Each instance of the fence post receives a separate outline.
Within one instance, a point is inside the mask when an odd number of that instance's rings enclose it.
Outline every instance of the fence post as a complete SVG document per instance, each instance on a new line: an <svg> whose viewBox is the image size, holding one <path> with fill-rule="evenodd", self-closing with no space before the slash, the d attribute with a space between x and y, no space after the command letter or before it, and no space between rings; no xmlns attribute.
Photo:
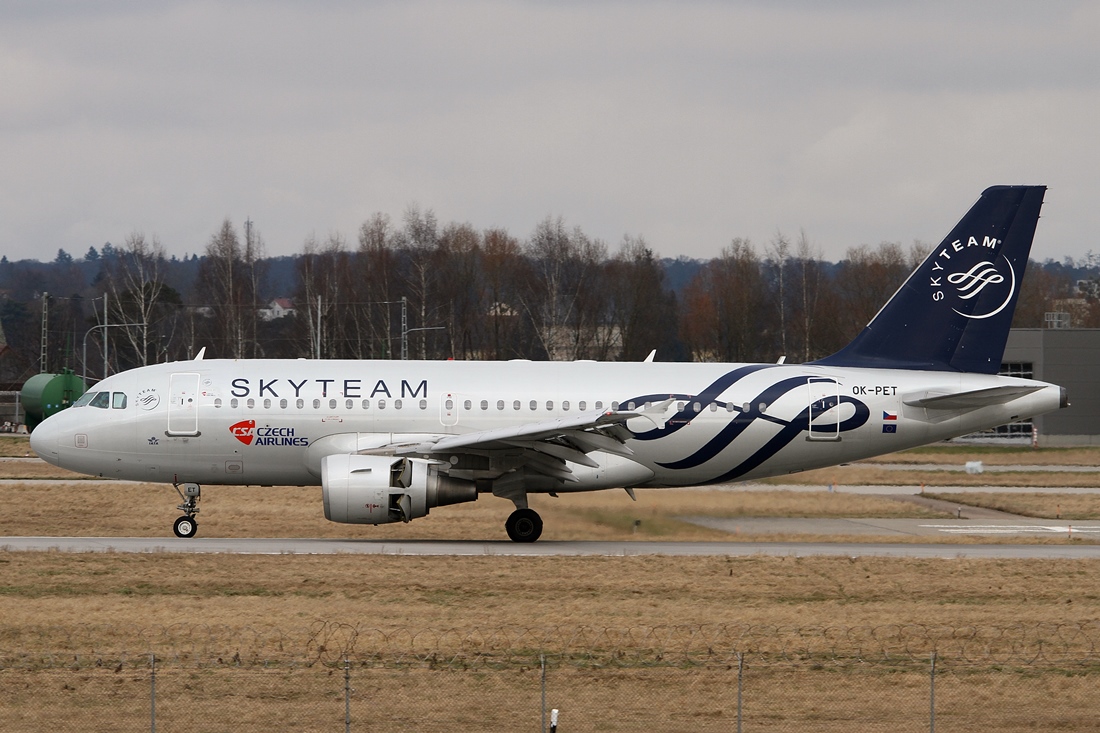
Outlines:
<svg viewBox="0 0 1100 733"><path fill-rule="evenodd" d="M350 670L349 659L345 655L344 665L345 697L345 733L350 733Z"/></svg>
<svg viewBox="0 0 1100 733"><path fill-rule="evenodd" d="M150 699L151 709L150 711L151 733L156 733L156 668L155 653L150 653L151 677L151 695Z"/></svg>
<svg viewBox="0 0 1100 733"><path fill-rule="evenodd" d="M737 684L737 733L742 733L742 695L743 673L743 652L738 652L737 657L738 661Z"/></svg>
<svg viewBox="0 0 1100 733"><path fill-rule="evenodd" d="M546 733L546 665L545 654L540 654L541 682L541 729L542 733Z"/></svg>
<svg viewBox="0 0 1100 733"><path fill-rule="evenodd" d="M936 661L936 653L934 650L931 655L930 680L930 733L935 733L935 683Z"/></svg>

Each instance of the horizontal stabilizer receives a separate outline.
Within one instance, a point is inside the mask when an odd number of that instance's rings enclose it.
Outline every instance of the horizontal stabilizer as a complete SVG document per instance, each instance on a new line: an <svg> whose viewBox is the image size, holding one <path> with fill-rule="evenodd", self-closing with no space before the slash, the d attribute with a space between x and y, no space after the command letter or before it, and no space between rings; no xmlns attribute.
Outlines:
<svg viewBox="0 0 1100 733"><path fill-rule="evenodd" d="M931 409L955 410L960 409L971 409L998 404L1003 404L1017 398L1037 391L1044 388L1040 385L1009 385L962 392L951 392L933 389L903 396L902 401L906 405Z"/></svg>

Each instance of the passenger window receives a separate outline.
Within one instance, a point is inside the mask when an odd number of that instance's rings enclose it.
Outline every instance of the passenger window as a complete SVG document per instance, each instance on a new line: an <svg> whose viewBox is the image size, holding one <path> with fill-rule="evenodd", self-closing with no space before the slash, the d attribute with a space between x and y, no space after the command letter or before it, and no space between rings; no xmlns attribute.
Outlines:
<svg viewBox="0 0 1100 733"><path fill-rule="evenodd" d="M596 401L595 405L595 409L597 410L601 410L603 409L603 405L602 401Z"/></svg>
<svg viewBox="0 0 1100 733"><path fill-rule="evenodd" d="M521 409L521 403L519 400L515 400L513 404L514 410L518 410L517 411Z"/></svg>
<svg viewBox="0 0 1100 733"><path fill-rule="evenodd" d="M383 399L379 399L377 402L377 406L379 410L381 410L385 409L386 405L386 401Z"/></svg>
<svg viewBox="0 0 1100 733"><path fill-rule="evenodd" d="M263 404L264 409L270 409L271 407L271 402L270 398L265 398Z"/></svg>
<svg viewBox="0 0 1100 733"><path fill-rule="evenodd" d="M498 400L497 403L497 409L502 411L505 408L505 404L503 400Z"/></svg>
<svg viewBox="0 0 1100 733"><path fill-rule="evenodd" d="M419 402L419 406L421 410L426 410L427 408L427 400L422 398Z"/></svg>
<svg viewBox="0 0 1100 733"><path fill-rule="evenodd" d="M246 404L247 408L251 410L255 408L255 401L253 398L249 398L246 402Z"/></svg>
<svg viewBox="0 0 1100 733"><path fill-rule="evenodd" d="M727 402L726 404L726 408L727 412L733 412L734 410L734 406L732 402Z"/></svg>
<svg viewBox="0 0 1100 733"><path fill-rule="evenodd" d="M116 392L112 396L112 407L115 409L125 409L127 404L126 393Z"/></svg>
<svg viewBox="0 0 1100 733"><path fill-rule="evenodd" d="M570 408L570 402L568 401L563 401L562 406L562 410L567 412Z"/></svg>
<svg viewBox="0 0 1100 733"><path fill-rule="evenodd" d="M693 402L693 411L697 413L701 411L701 406L699 402L695 402L694 404Z"/></svg>
<svg viewBox="0 0 1100 733"><path fill-rule="evenodd" d="M346 409L348 410L352 410L353 408L353 404L354 404L352 399L347 399L346 402Z"/></svg>
<svg viewBox="0 0 1100 733"><path fill-rule="evenodd" d="M448 398L445 402L445 409L449 411L454 409L454 403L452 399Z"/></svg>
<svg viewBox="0 0 1100 733"><path fill-rule="evenodd" d="M329 402L329 409L336 409L337 405L337 400L335 399L330 399Z"/></svg>
<svg viewBox="0 0 1100 733"><path fill-rule="evenodd" d="M715 403L711 403L710 405L710 409L713 413L717 411L717 404Z"/></svg>
<svg viewBox="0 0 1100 733"><path fill-rule="evenodd" d="M530 409L533 411L537 410L537 401L531 399L530 404Z"/></svg>
<svg viewBox="0 0 1100 733"><path fill-rule="evenodd" d="M402 399L399 398L394 400L394 409L398 410L402 409Z"/></svg>
<svg viewBox="0 0 1100 733"><path fill-rule="evenodd" d="M320 409L321 405L321 403L319 399L314 399L313 402L313 408L316 409Z"/></svg>
<svg viewBox="0 0 1100 733"><path fill-rule="evenodd" d="M105 409L110 406L110 392L98 392L89 403L93 407Z"/></svg>
<svg viewBox="0 0 1100 733"><path fill-rule="evenodd" d="M489 405L487 400L482 400L480 404L480 407L482 411L488 410Z"/></svg>
<svg viewBox="0 0 1100 733"><path fill-rule="evenodd" d="M618 411L619 409L619 403L616 401L612 401L611 406L611 410L614 411Z"/></svg>
<svg viewBox="0 0 1100 733"><path fill-rule="evenodd" d="M288 403L287 399L283 398L281 399L280 400L280 409L284 410L288 407Z"/></svg>
<svg viewBox="0 0 1100 733"><path fill-rule="evenodd" d="M362 401L362 409L364 410L368 410L369 408L370 402L367 398Z"/></svg>
<svg viewBox="0 0 1100 733"><path fill-rule="evenodd" d="M214 407L217 408L221 408L222 406L222 399L220 398L215 398L214 403Z"/></svg>
<svg viewBox="0 0 1100 733"><path fill-rule="evenodd" d="M578 404L578 408L581 412L586 410L586 401L581 400Z"/></svg>
<svg viewBox="0 0 1100 733"><path fill-rule="evenodd" d="M547 401L546 406L547 411L553 411L553 405L554 405L553 401Z"/></svg>
<svg viewBox="0 0 1100 733"><path fill-rule="evenodd" d="M464 410L469 411L471 410L472 406L472 404L470 400L465 400L464 403Z"/></svg>
<svg viewBox="0 0 1100 733"><path fill-rule="evenodd" d="M304 408L304 401L301 397L296 400L296 408L300 410Z"/></svg>
<svg viewBox="0 0 1100 733"><path fill-rule="evenodd" d="M627 408L627 409L632 411L636 409L636 404L632 401L628 403Z"/></svg>
<svg viewBox="0 0 1100 733"><path fill-rule="evenodd" d="M234 409L238 408L239 404L239 402L237 398L232 398L230 404L230 408Z"/></svg>

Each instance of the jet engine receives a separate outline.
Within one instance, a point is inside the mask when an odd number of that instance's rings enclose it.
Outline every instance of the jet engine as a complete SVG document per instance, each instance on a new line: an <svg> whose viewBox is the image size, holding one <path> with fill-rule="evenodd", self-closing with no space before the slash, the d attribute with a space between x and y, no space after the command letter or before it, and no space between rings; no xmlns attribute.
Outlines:
<svg viewBox="0 0 1100 733"><path fill-rule="evenodd" d="M439 472L437 462L413 458L349 454L335 454L324 457L321 466L324 512L328 520L341 523L380 524L400 521L407 522L427 515L431 508L477 500L477 489L473 482L454 479Z"/></svg>

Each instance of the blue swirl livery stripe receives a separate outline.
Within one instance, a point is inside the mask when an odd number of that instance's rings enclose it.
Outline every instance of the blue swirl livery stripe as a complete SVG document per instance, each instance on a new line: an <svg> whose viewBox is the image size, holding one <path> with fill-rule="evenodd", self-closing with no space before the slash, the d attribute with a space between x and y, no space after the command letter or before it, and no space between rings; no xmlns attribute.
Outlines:
<svg viewBox="0 0 1100 733"><path fill-rule="evenodd" d="M761 419L784 425L786 430L790 427L788 423L777 418L763 414L760 407L762 402L766 408L793 389L806 386L806 377L801 376L783 380L769 387L749 403L749 410L740 414L731 421L713 438L692 455L672 463L658 463L663 467L673 469L684 469L696 467L712 459L725 449L756 421ZM808 424L809 407L803 413Z"/></svg>
<svg viewBox="0 0 1100 733"><path fill-rule="evenodd" d="M750 472L774 456L803 432L847 432L863 426L870 418L870 410L863 402L845 395L825 397L806 407L792 420L788 421L778 417L765 414L765 410L785 395L812 382L836 384L834 379L817 379L802 375L779 381L764 390L748 403L748 408L735 406L739 413L702 447L691 455L677 461L658 463L661 467L676 470L695 468L715 458L729 447L757 421L765 421L781 426L780 430L762 447L732 469L712 479L711 483L733 480ZM640 403L671 398L700 402L700 411L713 403L725 405L717 398L728 388L746 376L775 365L751 365L736 369L722 376L697 395L664 394L644 395L621 401ZM671 435L686 427L699 412L689 403L666 422L665 426L633 434L636 440L657 440ZM811 426L811 415L819 415L845 404L852 404L855 413L844 421L826 426Z"/></svg>
<svg viewBox="0 0 1100 733"><path fill-rule="evenodd" d="M811 407L807 407L792 421L784 426L781 431L747 459L731 470L713 479L713 484L734 480L757 468L789 444L801 433L808 430ZM848 396L841 396L838 404L852 404L855 409L853 416L839 423L835 430L842 433L862 427L869 420L870 409L860 401ZM772 418L774 422L780 422Z"/></svg>
<svg viewBox="0 0 1100 733"><path fill-rule="evenodd" d="M761 370L776 366L764 364L740 367L725 374L696 395L674 394L662 394L644 395L620 401L620 404L653 402L670 399L687 400L700 403L701 408L706 408L709 404L718 402L717 398L727 389L742 378ZM666 437L685 427L695 415L692 405L689 403L669 419L664 427L642 432L634 433L634 439L643 441L656 440ZM804 377L801 382L805 383Z"/></svg>

